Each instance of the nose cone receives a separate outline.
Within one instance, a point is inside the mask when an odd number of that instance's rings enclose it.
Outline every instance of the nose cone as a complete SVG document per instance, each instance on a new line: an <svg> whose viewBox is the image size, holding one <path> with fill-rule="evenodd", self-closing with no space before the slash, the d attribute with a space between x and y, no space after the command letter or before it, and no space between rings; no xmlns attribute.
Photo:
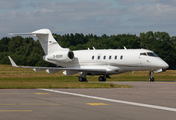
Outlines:
<svg viewBox="0 0 176 120"><path fill-rule="evenodd" d="M170 66L165 62L163 61L162 65L161 63L162 69L166 69Z"/></svg>

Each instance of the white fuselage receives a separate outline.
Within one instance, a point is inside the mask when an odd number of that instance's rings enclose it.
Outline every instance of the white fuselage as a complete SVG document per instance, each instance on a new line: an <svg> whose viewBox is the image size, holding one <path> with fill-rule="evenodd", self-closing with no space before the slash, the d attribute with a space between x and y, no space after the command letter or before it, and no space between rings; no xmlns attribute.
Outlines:
<svg viewBox="0 0 176 120"><path fill-rule="evenodd" d="M68 68L73 68L92 69L106 69L106 74L117 74L129 71L152 71L158 69L166 69L168 66L168 64L159 57L158 56L140 55L142 53L155 53L151 51L144 49L121 49L117 50L117 49L108 50L104 49L106 50L81 50L73 51L74 55L74 59L72 61L68 62L55 62L55 64ZM100 74L102 73L91 72L89 73L94 74Z"/></svg>

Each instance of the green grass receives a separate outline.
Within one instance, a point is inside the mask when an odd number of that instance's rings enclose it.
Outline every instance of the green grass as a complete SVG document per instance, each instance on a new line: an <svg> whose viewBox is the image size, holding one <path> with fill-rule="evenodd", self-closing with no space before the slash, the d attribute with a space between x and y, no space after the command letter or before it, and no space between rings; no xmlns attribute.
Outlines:
<svg viewBox="0 0 176 120"><path fill-rule="evenodd" d="M129 85L121 85L110 83L99 83L94 77L90 78L90 82L87 83L83 82L79 82L77 76L78 75L68 76L63 75L62 72L55 73L53 74L49 74L44 71L42 72L35 72L31 69L29 69L15 68L8 65L0 65L0 89L24 89L43 88L124 88L133 87Z"/></svg>
<svg viewBox="0 0 176 120"><path fill-rule="evenodd" d="M0 89L24 89L41 88L118 88L116 87L120 88L122 87L124 88L131 87L133 86L125 85L120 85L111 83L107 83L91 82L86 83L84 82L82 83L78 82L78 81L75 76L68 76L54 77L50 76L52 77L25 77L7 78L0 78Z"/></svg>
<svg viewBox="0 0 176 120"><path fill-rule="evenodd" d="M116 75L112 75L110 79L106 79L109 83L99 83L98 80L98 76L95 76L91 77L87 76L88 83L81 83L79 82L77 77L79 74L68 76L63 75L62 72L55 73L53 74L49 74L44 71L40 72L35 72L31 69L16 68L12 67L9 65L0 65L0 89L23 89L42 88L128 88L133 86L127 85L123 85L113 84L113 81L148 81L149 75L148 77L149 72L142 72L140 71L133 74L130 73L132 72L128 72L123 74ZM176 71L173 71L169 70L169 71L162 73L156 74L154 75L155 79L155 81L175 81L176 79Z"/></svg>

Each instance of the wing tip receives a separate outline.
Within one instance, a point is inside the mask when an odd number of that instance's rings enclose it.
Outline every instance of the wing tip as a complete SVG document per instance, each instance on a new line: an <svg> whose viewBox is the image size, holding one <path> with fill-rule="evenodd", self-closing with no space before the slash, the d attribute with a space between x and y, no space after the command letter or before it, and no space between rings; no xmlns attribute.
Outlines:
<svg viewBox="0 0 176 120"><path fill-rule="evenodd" d="M13 67L18 67L11 57L9 55L8 57Z"/></svg>

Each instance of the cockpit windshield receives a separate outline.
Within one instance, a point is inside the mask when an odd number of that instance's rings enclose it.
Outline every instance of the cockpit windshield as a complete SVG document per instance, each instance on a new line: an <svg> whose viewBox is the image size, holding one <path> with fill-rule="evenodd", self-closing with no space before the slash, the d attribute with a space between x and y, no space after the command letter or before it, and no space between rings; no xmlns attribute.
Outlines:
<svg viewBox="0 0 176 120"><path fill-rule="evenodd" d="M146 53L140 53L140 55L148 56L147 55Z"/></svg>
<svg viewBox="0 0 176 120"><path fill-rule="evenodd" d="M158 57L159 56L155 53L151 52L147 52L148 56Z"/></svg>
<svg viewBox="0 0 176 120"><path fill-rule="evenodd" d="M147 56L158 57L158 55L156 53L150 52L145 53L144 51L144 53L140 53L141 56Z"/></svg>

